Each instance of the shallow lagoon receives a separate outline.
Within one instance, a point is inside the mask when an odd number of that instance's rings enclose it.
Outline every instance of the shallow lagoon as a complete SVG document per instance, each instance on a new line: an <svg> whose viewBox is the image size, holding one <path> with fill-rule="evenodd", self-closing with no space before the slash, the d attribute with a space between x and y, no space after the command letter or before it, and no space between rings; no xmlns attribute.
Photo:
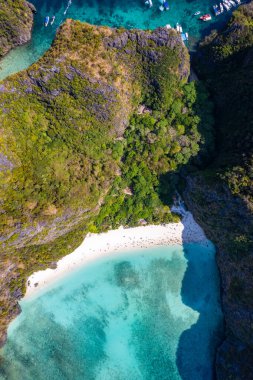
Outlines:
<svg viewBox="0 0 253 380"><path fill-rule="evenodd" d="M15 380L39 380L46 379L63 380L67 379L104 380L212 380L215 347L219 341L222 331L222 318L219 293L219 279L215 259L215 249L211 243L207 246L192 244L162 247L114 255L106 259L101 259L80 269L32 297L21 302L22 314L9 326L7 343L1 351L0 370L0 379Z"/></svg>
<svg viewBox="0 0 253 380"><path fill-rule="evenodd" d="M130 0L126 1L114 0L72 0L72 4L65 15L64 14L68 0L29 0L36 6L37 10L33 32L32 41L26 45L15 49L4 58L0 64L0 80L11 74L19 71L27 67L39 59L50 46L58 27L67 18L71 18L98 25L107 25L113 27L119 27L149 29L153 29L170 23L173 28L178 21L182 26L184 31L189 33L190 36L189 47L192 47L200 37L209 33L211 29L218 28L222 26L230 16L232 12L227 12L218 17L213 17L211 22L201 22L194 14L198 9L202 13L212 13L212 5L217 3L219 0L168 0L171 10L162 12L158 9L160 4L158 0L153 0L153 6L150 10L144 5L145 0ZM43 22L46 15L52 16L56 16L55 23L45 28Z"/></svg>

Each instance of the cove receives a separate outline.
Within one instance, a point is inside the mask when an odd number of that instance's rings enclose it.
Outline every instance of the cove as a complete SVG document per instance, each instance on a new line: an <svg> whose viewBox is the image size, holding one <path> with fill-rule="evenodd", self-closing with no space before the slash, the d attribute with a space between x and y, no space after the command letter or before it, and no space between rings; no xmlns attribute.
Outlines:
<svg viewBox="0 0 253 380"><path fill-rule="evenodd" d="M21 301L22 313L9 325L7 342L0 352L0 380L39 380L46 379L63 380L67 379L84 380L211 380L213 376L213 365L216 347L220 340L222 332L222 317L219 292L219 278L215 260L215 248L211 243L204 245L194 243L181 246L166 246L116 254L98 260L83 267L30 297Z"/></svg>
<svg viewBox="0 0 253 380"><path fill-rule="evenodd" d="M209 34L212 29L218 29L223 26L231 15L230 11L223 14L218 17L212 17L212 21L207 23L201 21L193 14L199 10L202 14L207 13L212 13L212 5L216 4L218 0L169 0L170 11L161 12L159 9L159 0L154 0L152 9L148 9L145 5L145 0L130 0L126 1L114 0L72 0L72 4L65 15L68 0L30 0L36 6L37 14L35 15L32 39L27 45L19 47L11 51L0 63L0 81L9 75L26 68L39 59L51 45L58 28L66 18L71 18L97 25L106 25L112 27L118 27L148 29L152 29L170 24L174 28L177 22L181 24L184 31L189 33L190 38L189 43L189 48L193 47L199 39L205 35ZM45 28L43 24L45 16L56 16L54 24Z"/></svg>

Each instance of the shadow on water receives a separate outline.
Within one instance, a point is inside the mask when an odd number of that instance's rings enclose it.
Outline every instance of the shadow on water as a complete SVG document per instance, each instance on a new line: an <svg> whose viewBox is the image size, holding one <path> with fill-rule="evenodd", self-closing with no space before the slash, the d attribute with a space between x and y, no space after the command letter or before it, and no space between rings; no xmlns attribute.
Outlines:
<svg viewBox="0 0 253 380"><path fill-rule="evenodd" d="M210 380L215 379L214 362L216 349L221 341L223 334L223 318L221 310L221 306L219 284L219 275L215 257L215 249L211 242L204 248L196 245L196 249L190 249L191 244L183 244L184 255L187 260L187 268L182 283L181 295L183 303L199 313L198 321L181 334L178 345L176 363L182 380ZM184 226L183 235L183 243L189 234L189 225L183 221ZM210 331L212 331L212 335L210 337Z"/></svg>

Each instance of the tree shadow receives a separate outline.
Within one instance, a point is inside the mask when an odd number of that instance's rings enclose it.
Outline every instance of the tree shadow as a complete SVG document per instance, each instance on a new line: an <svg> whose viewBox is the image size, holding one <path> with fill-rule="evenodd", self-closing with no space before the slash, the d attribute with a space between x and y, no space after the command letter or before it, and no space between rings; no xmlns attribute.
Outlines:
<svg viewBox="0 0 253 380"><path fill-rule="evenodd" d="M195 228L201 230L194 220L191 214L187 212L182 221L184 225L183 236L183 245L184 255L187 261L187 267L182 284L181 295L183 303L195 311L199 312L198 321L188 329L183 332L179 340L176 359L178 370L182 380L210 380L215 378L215 368L214 363L217 346L221 343L223 335L223 317L221 309L220 291L219 276L215 258L215 248L211 242L197 243L187 243L189 236Z"/></svg>

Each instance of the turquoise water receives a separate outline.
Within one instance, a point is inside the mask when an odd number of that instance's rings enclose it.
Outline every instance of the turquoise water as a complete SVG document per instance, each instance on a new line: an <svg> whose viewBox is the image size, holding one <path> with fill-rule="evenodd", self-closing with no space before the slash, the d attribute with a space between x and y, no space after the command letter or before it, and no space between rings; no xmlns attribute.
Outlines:
<svg viewBox="0 0 253 380"><path fill-rule="evenodd" d="M36 7L38 12L35 18L35 23L31 42L24 46L17 48L4 58L0 64L0 79L26 68L31 64L40 58L49 47L59 26L67 17L84 21L92 24L131 28L152 29L169 24L174 27L177 22L181 24L184 31L189 33L190 37L189 45L193 46L198 39L202 36L209 33L211 29L218 28L226 22L232 12L225 13L215 18L213 15L212 21L206 23L199 21L197 16L192 15L198 10L204 13L212 12L212 6L219 0L168 0L171 10L162 12L158 9L160 4L158 0L153 0L153 6L150 10L144 5L145 0L130 0L126 1L118 0L72 0L72 4L65 15L64 14L68 0L30 0ZM55 24L44 29L43 23L45 15L56 16Z"/></svg>
<svg viewBox="0 0 253 380"><path fill-rule="evenodd" d="M50 287L34 297L21 302L22 314L9 326L7 343L1 351L0 370L0 378L10 380L82 380L212 380L214 349L219 340L222 322L219 293L219 281L215 259L215 251L213 246L205 247L195 244L189 244L184 246L170 246L116 255L88 265Z"/></svg>

